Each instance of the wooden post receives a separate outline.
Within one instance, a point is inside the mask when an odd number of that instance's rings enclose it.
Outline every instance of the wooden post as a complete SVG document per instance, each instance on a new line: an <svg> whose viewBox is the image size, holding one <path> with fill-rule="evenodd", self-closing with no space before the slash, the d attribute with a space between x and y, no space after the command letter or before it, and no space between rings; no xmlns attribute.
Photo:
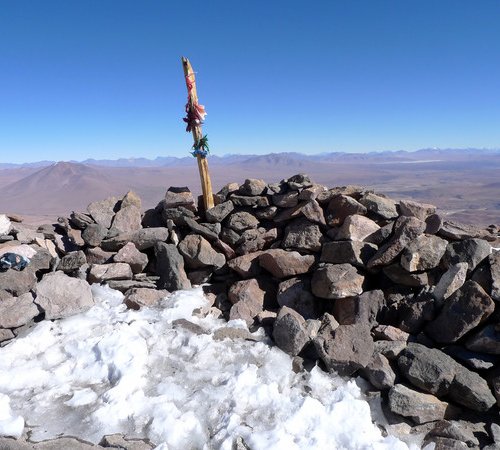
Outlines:
<svg viewBox="0 0 500 450"><path fill-rule="evenodd" d="M214 207L212 188L208 167L207 158L199 154L196 155L197 159L201 183L205 208L207 210ZM188 59L182 56L182 61L188 95L188 107L192 108L198 106L198 98L195 78L195 74ZM195 146L203 139L201 120L199 123L191 125L191 129Z"/></svg>

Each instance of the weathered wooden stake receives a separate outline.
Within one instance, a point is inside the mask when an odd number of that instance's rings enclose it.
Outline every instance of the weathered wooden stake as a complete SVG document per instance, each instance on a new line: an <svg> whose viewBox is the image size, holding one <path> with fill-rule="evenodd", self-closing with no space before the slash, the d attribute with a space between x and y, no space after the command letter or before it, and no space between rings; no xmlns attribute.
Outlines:
<svg viewBox="0 0 500 450"><path fill-rule="evenodd" d="M196 155L198 164L203 195L205 208L207 210L214 207L212 188L208 167L207 158L199 154ZM196 87L195 74L188 59L182 56L182 61L188 95L188 104L195 108L198 103L197 89ZM191 128L195 146L197 146L203 138L201 121L199 124L194 124Z"/></svg>

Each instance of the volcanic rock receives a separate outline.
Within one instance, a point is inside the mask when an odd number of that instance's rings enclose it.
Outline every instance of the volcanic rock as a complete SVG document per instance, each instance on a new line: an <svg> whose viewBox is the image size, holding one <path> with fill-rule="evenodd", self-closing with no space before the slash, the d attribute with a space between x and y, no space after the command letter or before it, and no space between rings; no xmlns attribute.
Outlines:
<svg viewBox="0 0 500 450"><path fill-rule="evenodd" d="M317 269L313 275L311 283L313 294L320 298L331 299L337 299L357 295L363 292L362 286L364 281L364 277L358 273L355 267L349 264L340 264L336 265L330 264L324 264Z"/></svg>

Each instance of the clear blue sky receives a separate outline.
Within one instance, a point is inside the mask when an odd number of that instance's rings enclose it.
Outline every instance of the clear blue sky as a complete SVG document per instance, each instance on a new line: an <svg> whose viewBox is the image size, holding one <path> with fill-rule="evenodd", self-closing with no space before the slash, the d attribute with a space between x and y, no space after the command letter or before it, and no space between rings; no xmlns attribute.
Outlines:
<svg viewBox="0 0 500 450"><path fill-rule="evenodd" d="M94 158L186 156L192 142L181 121L186 96L180 57L188 56L197 72L200 101L209 111L205 125L214 154L238 153L354 151L411 150L427 147L500 147L500 2L496 0L377 0L283 1L43 0L0 0L0 162L20 162L47 159L60 160Z"/></svg>

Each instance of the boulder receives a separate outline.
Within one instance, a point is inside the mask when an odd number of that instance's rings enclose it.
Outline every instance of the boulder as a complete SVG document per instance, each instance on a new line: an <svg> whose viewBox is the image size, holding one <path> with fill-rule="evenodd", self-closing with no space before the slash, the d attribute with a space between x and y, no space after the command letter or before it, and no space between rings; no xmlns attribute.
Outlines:
<svg viewBox="0 0 500 450"><path fill-rule="evenodd" d="M18 297L11 297L0 301L0 328L14 328L22 326L28 323L40 313L33 300L33 294L29 292Z"/></svg>
<svg viewBox="0 0 500 450"><path fill-rule="evenodd" d="M160 277L158 284L158 288L167 290L171 292L182 289L187 289L191 288L191 284L186 274L184 267L184 260L175 245L162 242L157 242L154 248L156 260L156 272Z"/></svg>
<svg viewBox="0 0 500 450"><path fill-rule="evenodd" d="M438 234L442 237L451 240L465 240L475 238L483 239L489 235L487 231L477 226L473 225L459 223L451 221L444 221L439 229Z"/></svg>
<svg viewBox="0 0 500 450"><path fill-rule="evenodd" d="M313 275L311 283L313 294L320 298L331 299L337 299L361 294L363 290L362 286L364 281L364 277L358 273L355 267L349 264L340 264L336 265L330 264L324 264L319 267Z"/></svg>
<svg viewBox="0 0 500 450"><path fill-rule="evenodd" d="M180 243L178 247L179 252L184 258L187 266L192 269L196 269L208 267L220 268L225 265L226 260L224 255L215 251L207 240L200 235L190 234L185 237Z"/></svg>
<svg viewBox="0 0 500 450"><path fill-rule="evenodd" d="M432 269L438 266L446 250L448 243L447 241L436 236L430 235L420 235L414 240L410 242L404 250L401 257L401 266L406 270L410 272L423 271Z"/></svg>
<svg viewBox="0 0 500 450"><path fill-rule="evenodd" d="M429 279L429 275L427 272L417 273L412 273L408 271L401 267L399 263L395 263L388 266L382 268L382 272L394 283L399 284L404 286L419 287L426 286L430 284Z"/></svg>
<svg viewBox="0 0 500 450"><path fill-rule="evenodd" d="M289 189L298 191L312 186L314 184L313 183L309 176L301 173L293 176L283 181L285 181L289 188Z"/></svg>
<svg viewBox="0 0 500 450"><path fill-rule="evenodd" d="M206 216L206 220L210 223L220 223L234 210L234 206L233 202L229 200L229 201L224 202L217 205L212 208L207 210L205 214Z"/></svg>
<svg viewBox="0 0 500 450"><path fill-rule="evenodd" d="M127 308L137 310L143 307L149 307L158 305L160 301L164 298L169 295L169 292L165 290L161 290L144 288L132 288L127 291L123 302L127 305Z"/></svg>
<svg viewBox="0 0 500 450"><path fill-rule="evenodd" d="M219 234L221 230L221 224L202 224L191 218L185 217L185 224L190 228L193 233L200 235L206 239L211 242L216 242L219 238Z"/></svg>
<svg viewBox="0 0 500 450"><path fill-rule="evenodd" d="M148 263L148 258L146 254L140 252L132 242L129 242L116 253L113 257L114 263L125 263L129 265L133 273L136 274L142 272Z"/></svg>
<svg viewBox="0 0 500 450"><path fill-rule="evenodd" d="M246 230L258 227L259 221L251 214L247 212L242 211L238 212L234 212L229 215L227 222L227 226L233 230L240 233Z"/></svg>
<svg viewBox="0 0 500 450"><path fill-rule="evenodd" d="M195 201L193 196L190 190L186 187L170 187L167 191L163 203L165 209L180 207L183 207L191 211L196 211Z"/></svg>
<svg viewBox="0 0 500 450"><path fill-rule="evenodd" d="M117 203L117 199L114 197L110 197L104 200L93 202L88 205L87 210L90 215L94 220L98 224L107 229L109 229L111 225L114 216Z"/></svg>
<svg viewBox="0 0 500 450"><path fill-rule="evenodd" d="M236 250L236 254L242 255L255 252L262 250L267 246L277 240L278 232L277 228L273 228L267 229L260 227L256 229L250 229L243 232L238 243L240 244Z"/></svg>
<svg viewBox="0 0 500 450"><path fill-rule="evenodd" d="M271 197L273 205L283 208L295 208L298 204L298 191L290 191L283 194L275 194Z"/></svg>
<svg viewBox="0 0 500 450"><path fill-rule="evenodd" d="M359 323L369 324L371 327L376 323L377 315L384 305L385 301L383 290L374 290L372 291L367 291L359 295L344 298L340 298L335 301L333 305L333 313L336 319L340 324L345 325Z"/></svg>
<svg viewBox="0 0 500 450"><path fill-rule="evenodd" d="M280 307L286 306L298 312L303 317L306 319L311 319L316 318L319 310L317 302L310 289L310 284L307 279L303 279L295 277L281 282L278 287L277 297L277 301Z"/></svg>
<svg viewBox="0 0 500 450"><path fill-rule="evenodd" d="M465 345L469 350L496 355L500 355L500 324L491 324L472 334L466 341Z"/></svg>
<svg viewBox="0 0 500 450"><path fill-rule="evenodd" d="M367 240L380 229L380 226L372 220L364 216L357 214L346 217L335 237L335 240L340 240L363 241Z"/></svg>
<svg viewBox="0 0 500 450"><path fill-rule="evenodd" d="M366 367L361 370L365 378L376 388L380 390L386 390L391 388L395 384L396 375L391 366L388 359L384 356L380 354L374 354L371 360Z"/></svg>
<svg viewBox="0 0 500 450"><path fill-rule="evenodd" d="M231 200L235 206L250 207L257 208L261 208L269 206L269 201L267 197L263 196L251 196L237 195L233 194L231 197Z"/></svg>
<svg viewBox="0 0 500 450"><path fill-rule="evenodd" d="M324 215L323 210L319 204L316 200L313 199L306 202L301 206L300 211L302 215L312 223L317 223L326 227L326 223Z"/></svg>
<svg viewBox="0 0 500 450"><path fill-rule="evenodd" d="M275 278L285 278L306 273L310 271L315 262L315 257L312 255L302 255L295 251L286 251L282 249L271 249L261 253L259 257L259 265L272 274Z"/></svg>
<svg viewBox="0 0 500 450"><path fill-rule="evenodd" d="M253 279L238 281L231 286L228 293L229 299L233 305L230 310L229 316L230 320L237 319L241 319L245 321L248 326L252 325L254 319L263 309L265 292L259 285L257 279L253 278Z"/></svg>
<svg viewBox="0 0 500 450"><path fill-rule="evenodd" d="M328 369L336 371L340 376L351 376L358 370L367 366L371 360L374 350L374 344L370 334L370 329L366 324L344 325L340 325L334 329L329 322L322 321L322 324L316 336L313 340L316 350Z"/></svg>
<svg viewBox="0 0 500 450"><path fill-rule="evenodd" d="M500 360L497 356L468 350L460 345L451 345L444 348L443 351L465 366L473 370L487 370L495 367Z"/></svg>
<svg viewBox="0 0 500 450"><path fill-rule="evenodd" d="M443 260L444 265L448 268L453 265L462 262L466 262L468 265L468 274L472 273L479 263L490 256L491 250L491 246L487 241L480 239L466 239L466 240L454 242L450 242L447 247Z"/></svg>
<svg viewBox="0 0 500 450"><path fill-rule="evenodd" d="M394 231L392 236L387 243L380 247L376 254L371 259L367 264L368 268L375 268L373 267L388 265L396 259L405 247L425 230L425 223L414 217L400 216L396 221L394 227Z"/></svg>
<svg viewBox="0 0 500 450"><path fill-rule="evenodd" d="M89 248L85 249L87 263L92 264L102 264L110 262L113 258L115 254L114 252L107 252L103 250L99 247Z"/></svg>
<svg viewBox="0 0 500 450"><path fill-rule="evenodd" d="M35 287L37 280L35 273L29 266L22 271L18 271L13 269L9 269L5 271L0 271L0 289L5 291L14 296L19 296L28 292Z"/></svg>
<svg viewBox="0 0 500 450"><path fill-rule="evenodd" d="M36 290L36 296L35 303L41 307L45 313L45 318L49 320L68 317L85 311L89 309L94 305L94 301L89 284L84 280L70 277L61 271L57 271L52 273L46 274L38 284Z"/></svg>
<svg viewBox="0 0 500 450"><path fill-rule="evenodd" d="M284 306L280 310L273 326L273 338L277 346L286 353L292 356L298 355L309 341L309 334L306 327L306 322L302 316L294 310Z"/></svg>
<svg viewBox="0 0 500 450"><path fill-rule="evenodd" d="M367 193L358 201L366 207L368 211L376 213L379 216L385 219L393 219L398 217L398 214L396 204L393 200L371 193Z"/></svg>
<svg viewBox="0 0 500 450"><path fill-rule="evenodd" d="M353 198L347 195L337 194L331 198L326 209L326 222L332 227L342 225L347 216L356 215L364 216L367 212L367 208Z"/></svg>
<svg viewBox="0 0 500 450"><path fill-rule="evenodd" d="M61 270L65 272L70 272L74 271L78 269L82 266L87 263L86 255L83 251L79 250L80 251L71 252L61 258L56 270Z"/></svg>
<svg viewBox="0 0 500 450"><path fill-rule="evenodd" d="M411 418L415 423L420 424L434 421L441 420L446 416L446 412L448 408L448 403L440 401L439 399L432 395L421 393L408 388L401 384L396 384L389 390L388 401L389 408L392 412L402 416Z"/></svg>
<svg viewBox="0 0 500 450"><path fill-rule="evenodd" d="M412 216L424 221L431 215L436 213L436 206L430 204L426 204L417 202L410 200L401 200L399 204L401 215L406 216Z"/></svg>
<svg viewBox="0 0 500 450"><path fill-rule="evenodd" d="M434 297L440 304L444 300L449 298L453 293L463 286L465 282L467 273L468 265L466 262L452 264L446 272L442 275L433 292Z"/></svg>
<svg viewBox="0 0 500 450"><path fill-rule="evenodd" d="M369 243L357 241L335 241L333 242L328 242L323 245L320 260L321 262L339 264L348 263L360 267L364 267L368 261L373 257L377 250L377 246Z"/></svg>
<svg viewBox="0 0 500 450"><path fill-rule="evenodd" d="M474 411L484 412L489 410L492 406L496 404L496 400L487 383L484 379L475 372L469 370L463 366L457 363L455 376L449 390L448 395L453 401Z"/></svg>
<svg viewBox="0 0 500 450"><path fill-rule="evenodd" d="M261 267L259 263L259 258L263 251L257 251L252 253L246 254L232 259L227 263L230 269L234 270L237 273L243 278L251 278L259 275L262 271Z"/></svg>
<svg viewBox="0 0 500 450"><path fill-rule="evenodd" d="M153 247L158 242L165 242L169 237L169 232L168 228L162 227L157 227L153 228L148 228L126 233L122 233L112 238L102 241L101 248L106 251L117 251L130 242L134 243L137 249L140 251Z"/></svg>
<svg viewBox="0 0 500 450"><path fill-rule="evenodd" d="M491 281L492 282L491 289L491 296L495 301L500 302L500 251L496 250L491 254L489 256L489 261Z"/></svg>
<svg viewBox="0 0 500 450"><path fill-rule="evenodd" d="M117 211L113 219L111 227L114 230L118 233L123 233L130 232L138 230L142 228L141 220L141 212L139 208L133 204L126 206L122 206L119 211Z"/></svg>
<svg viewBox="0 0 500 450"><path fill-rule="evenodd" d="M457 364L452 358L441 351L437 349L432 349L416 343L409 343L406 349L401 352L398 359L398 365L401 372L413 385L429 393L441 396L447 394L455 376Z"/></svg>
<svg viewBox="0 0 500 450"><path fill-rule="evenodd" d="M91 247L98 247L101 243L106 237L109 230L101 224L96 223L94 224L89 224L82 232L81 236L85 244Z"/></svg>
<svg viewBox="0 0 500 450"><path fill-rule="evenodd" d="M285 229L284 237L281 244L282 248L308 252L318 252L321 248L323 236L318 225L311 222L304 218L299 218L290 223Z"/></svg>
<svg viewBox="0 0 500 450"><path fill-rule="evenodd" d="M121 199L120 209L126 208L130 206L134 206L141 211L142 207L142 202L139 196L133 191L128 191L125 196Z"/></svg>
<svg viewBox="0 0 500 450"><path fill-rule="evenodd" d="M125 263L110 263L106 264L95 264L91 265L89 273L88 278L89 283L100 283L105 282L111 280L128 280L132 279L133 275L130 265Z"/></svg>
<svg viewBox="0 0 500 450"><path fill-rule="evenodd" d="M450 343L454 342L481 323L493 313L495 306L494 302L488 294L475 281L468 281L445 301L443 308L437 318L427 325L426 332L431 338L440 343Z"/></svg>
<svg viewBox="0 0 500 450"><path fill-rule="evenodd" d="M260 179L246 179L243 185L240 186L239 189L240 194L248 196L259 196L266 193L267 185L265 181Z"/></svg>
<svg viewBox="0 0 500 450"><path fill-rule="evenodd" d="M72 227L80 230L84 230L89 224L95 223L91 216L87 214L73 211L70 215L69 221Z"/></svg>

